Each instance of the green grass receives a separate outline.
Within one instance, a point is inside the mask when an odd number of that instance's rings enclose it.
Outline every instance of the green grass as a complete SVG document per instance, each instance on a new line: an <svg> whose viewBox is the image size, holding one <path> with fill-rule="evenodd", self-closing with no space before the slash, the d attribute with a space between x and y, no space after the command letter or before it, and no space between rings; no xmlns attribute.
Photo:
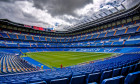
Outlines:
<svg viewBox="0 0 140 84"><path fill-rule="evenodd" d="M80 63L87 62L91 61L105 58L110 57L114 55L114 53L100 53L84 52L34 52L32 53L26 53L28 57L30 57L35 60L36 60L41 63L51 68L54 67L55 67L59 68L62 63L63 67L69 66L76 65Z"/></svg>

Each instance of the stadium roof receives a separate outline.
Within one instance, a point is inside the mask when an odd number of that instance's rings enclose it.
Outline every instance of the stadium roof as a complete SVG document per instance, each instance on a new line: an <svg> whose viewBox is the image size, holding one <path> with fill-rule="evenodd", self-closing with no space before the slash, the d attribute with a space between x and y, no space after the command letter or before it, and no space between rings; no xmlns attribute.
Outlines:
<svg viewBox="0 0 140 84"><path fill-rule="evenodd" d="M57 30L64 31L69 31L74 30L80 27L81 28L85 26L87 26L83 24L87 23L86 24L90 22L95 21L99 19L109 15L113 13L120 12L118 11L123 10L131 8L140 2L140 0L0 0L0 19L8 19L8 20L23 24L42 27L47 28L53 27L54 28ZM81 27L80 25L84 25Z"/></svg>

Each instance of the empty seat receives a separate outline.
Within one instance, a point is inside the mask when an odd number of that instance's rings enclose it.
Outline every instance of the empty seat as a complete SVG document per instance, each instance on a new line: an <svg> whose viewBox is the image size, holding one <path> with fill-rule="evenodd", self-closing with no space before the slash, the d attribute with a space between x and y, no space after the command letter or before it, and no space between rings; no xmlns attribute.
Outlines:
<svg viewBox="0 0 140 84"><path fill-rule="evenodd" d="M102 69L101 72L102 74L103 72L109 70L106 68L104 69Z"/></svg>
<svg viewBox="0 0 140 84"><path fill-rule="evenodd" d="M109 67L108 70L112 70L113 68L114 67Z"/></svg>
<svg viewBox="0 0 140 84"><path fill-rule="evenodd" d="M39 78L33 78L29 80L29 83L43 83L44 84L46 82Z"/></svg>
<svg viewBox="0 0 140 84"><path fill-rule="evenodd" d="M86 84L86 76L84 75L80 75L82 76L76 76L71 78L70 84Z"/></svg>
<svg viewBox="0 0 140 84"><path fill-rule="evenodd" d="M68 78L62 78L64 79L59 79L51 80L51 84L68 84L69 82Z"/></svg>
<svg viewBox="0 0 140 84"><path fill-rule="evenodd" d="M47 84L46 81L40 81L40 82L28 83L31 84ZM19 83L18 82L18 84L19 84ZM27 83L26 82L26 84L27 84Z"/></svg>
<svg viewBox="0 0 140 84"><path fill-rule="evenodd" d="M103 80L101 84L124 84L124 76L119 76L115 77L106 79Z"/></svg>
<svg viewBox="0 0 140 84"><path fill-rule="evenodd" d="M127 76L127 75L129 71L129 67L123 67L121 73L121 75L126 76Z"/></svg>
<svg viewBox="0 0 140 84"><path fill-rule="evenodd" d="M101 84L102 80L109 78L113 77L112 76L112 70L108 70L110 71L104 71L101 76L100 82Z"/></svg>
<svg viewBox="0 0 140 84"><path fill-rule="evenodd" d="M75 72L71 75L76 76L82 75L83 74L79 72Z"/></svg>
<svg viewBox="0 0 140 84"><path fill-rule="evenodd" d="M116 68L118 69L114 69L112 75L112 77L115 77L120 75L121 73L121 68Z"/></svg>
<svg viewBox="0 0 140 84"><path fill-rule="evenodd" d="M134 72L135 66L136 65L130 65L129 72L130 73Z"/></svg>
<svg viewBox="0 0 140 84"><path fill-rule="evenodd" d="M139 63L135 65L135 71L140 71L140 63Z"/></svg>
<svg viewBox="0 0 140 84"><path fill-rule="evenodd" d="M87 78L88 83L92 83L95 82L99 83L100 81L101 73L100 72L98 73L89 74L88 79Z"/></svg>
<svg viewBox="0 0 140 84"><path fill-rule="evenodd" d="M10 83L13 84L28 84L26 83L28 82L24 81L20 80L22 81L17 81Z"/></svg>
<svg viewBox="0 0 140 84"><path fill-rule="evenodd" d="M99 73L100 71L101 70L97 70L93 71L93 73Z"/></svg>
<svg viewBox="0 0 140 84"><path fill-rule="evenodd" d="M140 71L132 73L130 73L127 75L124 82L126 82L123 84L140 84Z"/></svg>

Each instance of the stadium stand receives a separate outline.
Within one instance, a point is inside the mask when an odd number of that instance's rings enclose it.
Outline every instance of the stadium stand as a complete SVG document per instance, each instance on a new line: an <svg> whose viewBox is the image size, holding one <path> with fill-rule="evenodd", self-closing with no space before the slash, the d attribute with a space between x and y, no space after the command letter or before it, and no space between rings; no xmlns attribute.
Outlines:
<svg viewBox="0 0 140 84"><path fill-rule="evenodd" d="M20 82L29 83L27 82L31 83L42 82L47 82L47 84L51 83L52 84L57 84L54 82L69 82L69 80L71 84L87 84L84 82L94 82L98 83L107 84L109 84L105 82L111 82L119 80L118 82L124 82L124 78L125 80L125 82L132 82L135 80L129 80L129 79L131 76L132 78L134 72L134 77L136 77L137 78L135 82L140 82L139 81L139 76L135 75L136 74L140 75L139 74L140 66L139 68L140 63L137 62L140 60L140 58L139 54L125 54L118 57L112 58L108 60L98 62L94 63L92 63L82 66L77 65L77 67L70 68L64 69L59 69L55 71L41 71L24 73L9 75L1 75L0 78L1 78L0 80L2 83L6 83L10 82L15 83L15 82L20 83ZM131 66L133 65L136 67L132 70L130 70L130 66ZM115 70L120 69L121 69L121 73L120 73ZM131 71L132 75L131 74L127 74ZM20 71L22 69L16 69ZM59 80L53 80L55 79L61 79ZM4 63L2 64L6 65ZM4 59L2 60L4 61ZM139 83L135 83L137 84ZM117 73L114 73L115 72Z"/></svg>
<svg viewBox="0 0 140 84"><path fill-rule="evenodd" d="M6 20L0 20L0 84L139 84L140 82L140 25L140 5L122 12L120 10L121 15L125 14L128 16L120 16L120 18L114 19L111 21L101 24L99 24L92 28L88 28L75 31L71 33L67 33L49 32L36 30L29 28L12 24L13 22ZM119 55L114 57L103 60L99 60L95 62L94 61L87 64L81 65L77 65L69 67L53 69L46 67L47 70L40 70L40 68L32 64L38 64L38 62L28 57L24 58L20 57L23 53L30 52L44 52L46 51L62 51L85 52L91 52L114 53L119 53ZM128 13L130 10L131 14ZM115 13L113 17L111 18L115 17Z"/></svg>

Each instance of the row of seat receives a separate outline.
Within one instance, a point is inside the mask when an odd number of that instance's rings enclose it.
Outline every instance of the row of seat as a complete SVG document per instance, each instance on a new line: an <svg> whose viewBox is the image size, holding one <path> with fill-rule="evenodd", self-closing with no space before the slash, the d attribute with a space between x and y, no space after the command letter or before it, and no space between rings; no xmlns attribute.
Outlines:
<svg viewBox="0 0 140 84"><path fill-rule="evenodd" d="M96 47L101 46L120 46L125 45L125 46L130 45L134 45L138 44L136 45L140 44L140 42L139 37L135 39L129 39L129 38L126 40L124 40L120 41L122 40L118 41L120 40L116 41L111 41L107 42L100 40L98 41L100 42L91 41L83 42L69 43L58 43L60 44L56 43L14 43L12 42L13 43L9 42L11 43L6 42L5 44L4 39L1 44L0 42L0 47L25 47L23 48L28 47L43 47L41 48L50 47L83 47L92 46Z"/></svg>
<svg viewBox="0 0 140 84"><path fill-rule="evenodd" d="M0 48L0 52L11 53L19 53L34 52L40 52L55 51L70 51L77 52L75 51L80 52L97 52L112 53L126 53L130 52L128 53L135 52L139 52L140 50L140 48L138 47L115 47L111 48L113 47L109 47L107 48Z"/></svg>
<svg viewBox="0 0 140 84"><path fill-rule="evenodd" d="M101 72L91 73L90 74L88 73L84 75L75 76L71 77L72 76L68 74L63 76L66 78L57 79L56 77L56 79L52 78L50 79L46 78L46 80L44 77L44 80L39 78L40 77L36 77L36 76L32 78L29 79L31 80L25 81L29 78L26 79L25 77L24 82L23 80L19 81L20 80L14 81L14 80L13 77L7 77L13 80L13 82L10 83L12 84L25 84L27 83L32 84L36 83L34 84L139 84L140 82L139 78L140 74L140 63L136 64L135 65L136 67L132 70L131 66L133 66L133 65L129 66L125 66L128 67L130 67L129 70L125 70L123 66L122 70L119 73L119 70L120 68L112 70L107 71L103 71L101 74ZM126 73L127 71L127 74L124 75L124 71ZM2 79L3 81L3 78L8 78L3 76ZM9 84L10 82L4 82ZM33 74L31 73L32 74L27 74L29 75ZM27 77L28 76L23 76L26 77ZM63 75L62 73L61 75ZM1 80L0 82L2 82Z"/></svg>
<svg viewBox="0 0 140 84"><path fill-rule="evenodd" d="M129 45L134 46L136 46L136 43L138 46L140 42L139 37L140 35L139 34L133 35L128 35L127 36L115 37L117 36L108 38L97 39L93 41L86 41L80 42L64 43L63 42L57 43L50 43L44 42L46 43L41 42L33 41L25 41L25 39L24 39L17 41L13 41L16 39L14 38L11 39L15 39L13 40L5 40L6 34L9 39L10 35L11 35L13 34L8 34L1 32L0 36L3 37L3 40L1 40L0 47L17 47L17 48L21 47L26 48L26 47L31 48L37 48L39 47L44 48L59 47L57 48L62 47L68 47L66 48L73 47L91 47L89 46L96 47L112 46L114 47L115 46L131 46ZM122 31L127 29L128 32L130 30L128 29L135 30L139 28L137 25L137 27L131 28L121 29L123 28L115 28L115 31L119 31L122 32ZM105 32L98 34L100 35L96 34L98 35L94 34L99 38L101 38L100 34L101 35L107 34L113 31L111 30L112 31L108 30L109 32L107 33L103 33ZM40 39L38 41L41 41L41 37L31 37L33 38L29 37L32 38L29 40L33 39L38 38ZM135 33L140 31L133 31L135 32L131 32L131 33ZM25 36L23 37L27 38L30 36ZM76 38L69 38L72 39L78 39ZM16 34L15 36L19 38L20 36L18 37ZM131 26L135 26L133 25L131 24ZM126 30L125 33L126 35ZM12 35L11 37L13 37ZM117 29L119 30L116 30ZM93 35L92 36L93 38Z"/></svg>
<svg viewBox="0 0 140 84"><path fill-rule="evenodd" d="M12 34L12 33L10 34L2 32L0 32L0 37L7 38L17 39L26 40L30 40L41 41L56 42L67 42L76 41L85 40L99 38L112 36L126 34L138 32L140 31L139 28L140 27L135 24L131 24L127 25L125 26L127 27L123 27L123 30L121 26L119 27L117 27L113 29L111 28L112 29L108 29L105 31L97 31L101 33L99 33L95 32L87 34L76 36L69 38L65 37L59 38L56 37L50 38L39 36L29 36L28 34L26 35L22 35L15 33L17 34ZM129 28L126 26L131 26L131 28ZM136 23L139 24L139 23L140 22Z"/></svg>
<svg viewBox="0 0 140 84"><path fill-rule="evenodd" d="M138 39L140 35L140 34L134 34L136 35L131 35L116 37L104 38L100 39L96 39L93 41L82 41L86 43L89 42L100 43L102 41L103 42L107 42L120 41L123 39L126 40L129 38L130 39ZM22 43L20 44L25 43L38 44L42 44L42 43L46 44L49 42L43 42L33 41L19 40L9 40L3 39L5 40L0 40L1 42L10 43L20 43L18 44ZM63 41L62 43L64 43ZM70 43L69 41L68 43ZM75 43L74 41L73 43ZM50 44L51 44L51 43L50 42Z"/></svg>
<svg viewBox="0 0 140 84"><path fill-rule="evenodd" d="M104 79L112 77L121 76L119 75L127 76L127 74L135 71L139 71L140 69L140 63L136 63L140 61L140 58L139 53L134 54L134 53L132 54L125 54L118 57L115 57L107 60L101 61L100 61L93 63L82 65L77 65L73 67L67 67L64 69L54 69L50 71L50 70L39 72L41 71L36 72L26 73L15 74L9 75L0 75L0 81L3 83L12 84L16 84L35 83L39 83L43 84L45 83L50 84L52 80L60 79L62 80L64 78L68 79L72 84L84 84L83 80L87 82L88 79L88 83L94 82L101 83Z"/></svg>
<svg viewBox="0 0 140 84"><path fill-rule="evenodd" d="M100 82L101 84L104 79L113 78L119 76L121 76L126 77L128 73L130 73L135 72L140 70L140 63L137 64L128 66L120 68L112 69L114 70L103 71L102 74L99 72L91 74L89 74L89 77L88 82L91 82L89 83L94 82L95 82L99 84Z"/></svg>
<svg viewBox="0 0 140 84"><path fill-rule="evenodd" d="M140 82L140 71L136 72L130 73L125 77L126 76L118 76L110 78L109 78L102 80L100 84L139 84ZM59 79L51 80L50 84L97 84L99 84L95 82L89 83L88 83L89 81L90 80L85 80L86 76L84 75L80 76L72 77L70 83L69 82L68 78ZM95 74L94 78L90 79L93 80L97 80L95 79L99 80L95 77L97 76ZM88 75L91 76L93 75Z"/></svg>
<svg viewBox="0 0 140 84"><path fill-rule="evenodd" d="M36 71L36 68L29 64L25 61L20 58L20 57L13 55L9 54L11 55L0 53L2 55L0 59L0 74L11 73L23 72Z"/></svg>

